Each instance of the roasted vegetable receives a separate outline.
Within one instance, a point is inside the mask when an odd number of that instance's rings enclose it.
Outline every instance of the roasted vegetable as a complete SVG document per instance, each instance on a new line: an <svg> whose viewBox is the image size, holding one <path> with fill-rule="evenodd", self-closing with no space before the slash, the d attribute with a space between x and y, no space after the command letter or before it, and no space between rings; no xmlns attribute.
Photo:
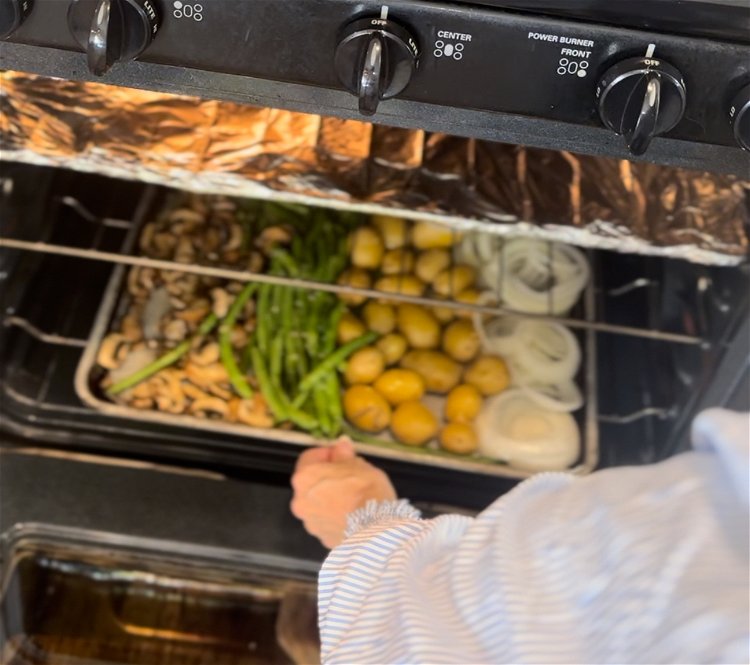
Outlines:
<svg viewBox="0 0 750 665"><path fill-rule="evenodd" d="M439 439L441 447L447 451L459 454L468 454L474 452L478 446L478 438L474 428L469 424L452 422L445 425L441 432Z"/></svg>
<svg viewBox="0 0 750 665"><path fill-rule="evenodd" d="M386 249L391 250L400 248L407 244L408 236L406 220L390 216L382 215L374 215L372 218L372 223L380 232Z"/></svg>
<svg viewBox="0 0 750 665"><path fill-rule="evenodd" d="M353 267L344 271L339 277L337 281L338 285L348 286L365 289L370 288L372 284L372 280L370 274L366 270L359 268ZM366 300L366 296L351 294L339 294L341 300L354 306L360 305Z"/></svg>
<svg viewBox="0 0 750 665"><path fill-rule="evenodd" d="M380 235L374 228L364 226L353 231L350 237L350 259L352 264L359 268L374 269L379 267L384 251L384 246Z"/></svg>
<svg viewBox="0 0 750 665"><path fill-rule="evenodd" d="M426 350L414 350L406 353L400 362L401 367L416 371L424 379L427 392L446 393L459 383L462 372L461 366L448 356L438 351Z"/></svg>
<svg viewBox="0 0 750 665"><path fill-rule="evenodd" d="M380 267L381 272L385 275L389 275L409 273L413 270L415 261L413 252L405 249L394 249L386 252L383 257Z"/></svg>
<svg viewBox="0 0 750 665"><path fill-rule="evenodd" d="M507 366L499 356L484 355L477 358L467 369L464 375L464 379L466 383L473 385L485 396L494 395L506 389L510 383L510 378Z"/></svg>
<svg viewBox="0 0 750 665"><path fill-rule="evenodd" d="M391 333L381 337L376 343L376 347L383 353L387 367L396 363L403 357L407 349L407 342L403 335L396 333Z"/></svg>
<svg viewBox="0 0 750 665"><path fill-rule="evenodd" d="M355 316L349 312L345 312L338 321L336 339L339 344L345 344L363 335L367 330L365 325Z"/></svg>
<svg viewBox="0 0 750 665"><path fill-rule="evenodd" d="M359 384L369 384L376 380L383 372L385 367L385 360L381 351L373 346L367 346L353 353L347 362L344 374L346 383L350 385Z"/></svg>
<svg viewBox="0 0 750 665"><path fill-rule="evenodd" d="M396 328L396 313L393 306L389 304L374 301L370 301L362 308L362 315L368 329L383 335L390 333Z"/></svg>
<svg viewBox="0 0 750 665"><path fill-rule="evenodd" d="M415 270L416 275L423 281L427 283L431 283L437 275L449 267L451 263L451 253L446 249L437 248L424 251L419 254L416 261Z"/></svg>
<svg viewBox="0 0 750 665"><path fill-rule="evenodd" d="M426 287L424 283L416 277L412 275L407 274L405 275L391 275L383 277L377 280L374 286L375 289L386 293L395 293L407 295L420 296L424 293Z"/></svg>
<svg viewBox="0 0 750 665"><path fill-rule="evenodd" d="M387 401L373 387L361 385L353 385L345 391L343 401L344 413L348 421L356 427L366 432L376 433L381 431L389 425L391 418L391 409Z"/></svg>
<svg viewBox="0 0 750 665"><path fill-rule="evenodd" d="M403 303L397 307L397 317L398 329L404 336L411 347L417 349L430 349L438 347L440 340L440 324L427 307Z"/></svg>
<svg viewBox="0 0 750 665"><path fill-rule="evenodd" d="M433 413L419 401L409 401L401 404L395 409L391 418L391 430L398 441L407 445L418 446L424 445L438 433L438 422Z"/></svg>
<svg viewBox="0 0 750 665"><path fill-rule="evenodd" d="M454 359L460 362L467 362L473 359L479 351L480 345L480 340L472 322L468 319L459 319L449 324L444 330L442 336L442 349L450 356Z"/></svg>
<svg viewBox="0 0 750 665"><path fill-rule="evenodd" d="M462 292L471 287L475 284L476 276L476 272L473 267L465 265L457 265L442 271L435 277L432 283L433 288L438 294L448 297L455 297Z"/></svg>
<svg viewBox="0 0 750 665"><path fill-rule="evenodd" d="M396 405L408 401L420 400L424 394L425 390L425 386L424 381L420 375L413 371L404 369L394 368L385 371L378 377L373 386L392 405Z"/></svg>
<svg viewBox="0 0 750 665"><path fill-rule="evenodd" d="M450 247L461 238L460 234L449 227L444 225L427 222L421 222L414 225L412 232L412 244L419 249L446 248Z"/></svg>

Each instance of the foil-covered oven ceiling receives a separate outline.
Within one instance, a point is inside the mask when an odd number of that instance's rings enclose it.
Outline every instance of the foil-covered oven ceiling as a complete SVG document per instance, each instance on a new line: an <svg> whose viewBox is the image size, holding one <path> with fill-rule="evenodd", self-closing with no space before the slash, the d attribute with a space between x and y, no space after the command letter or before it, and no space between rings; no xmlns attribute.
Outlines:
<svg viewBox="0 0 750 665"><path fill-rule="evenodd" d="M748 253L747 183L732 177L626 161L529 148L272 109L88 83L38 77L23 73L0 73L0 122L2 158L136 179L194 191L277 198L370 211L386 208L407 216L436 217L463 228L489 222L494 233L534 235L593 247L682 258L701 263L728 265L739 263Z"/></svg>

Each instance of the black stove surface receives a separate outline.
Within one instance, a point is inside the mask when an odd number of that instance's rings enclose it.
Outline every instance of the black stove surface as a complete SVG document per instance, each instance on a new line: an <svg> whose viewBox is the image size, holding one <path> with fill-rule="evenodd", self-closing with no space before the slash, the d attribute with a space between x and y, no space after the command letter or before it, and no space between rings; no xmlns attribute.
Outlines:
<svg viewBox="0 0 750 665"><path fill-rule="evenodd" d="M488 6L580 20L638 29L750 43L750 0L457 0L462 3Z"/></svg>

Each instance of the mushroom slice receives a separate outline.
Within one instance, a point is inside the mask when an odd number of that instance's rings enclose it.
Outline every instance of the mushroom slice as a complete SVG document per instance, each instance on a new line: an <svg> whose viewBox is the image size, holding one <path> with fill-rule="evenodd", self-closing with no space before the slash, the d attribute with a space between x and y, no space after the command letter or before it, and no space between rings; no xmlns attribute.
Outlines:
<svg viewBox="0 0 750 665"><path fill-rule="evenodd" d="M229 406L227 402L217 397L210 397L193 401L189 407L189 412L200 417L201 416L217 415L223 418L229 413Z"/></svg>
<svg viewBox="0 0 750 665"><path fill-rule="evenodd" d="M229 310L230 304L230 295L224 288L213 288L210 293L213 302L212 307L214 314L219 318L224 318Z"/></svg>
<svg viewBox="0 0 750 665"><path fill-rule="evenodd" d="M228 237L224 245L223 250L226 252L230 252L239 250L242 244L244 234L241 225L235 222L229 225Z"/></svg>
<svg viewBox="0 0 750 665"><path fill-rule="evenodd" d="M292 234L290 230L281 226L271 226L264 229L257 237L254 244L265 253L268 253L272 248L278 244L288 244L292 239Z"/></svg>
<svg viewBox="0 0 750 665"><path fill-rule="evenodd" d="M121 324L121 332L123 336L127 341L132 343L139 342L143 336L143 332L140 323L140 317L141 315L138 307L133 306L123 318Z"/></svg>
<svg viewBox="0 0 750 665"><path fill-rule="evenodd" d="M210 395L190 382L186 382L182 384L182 389L185 395L189 398L193 400L197 400L206 399L210 398Z"/></svg>
<svg viewBox="0 0 750 665"><path fill-rule="evenodd" d="M203 320L211 311L211 306L207 299L199 299L192 302L190 306L175 314L176 317L185 321L191 324L197 324Z"/></svg>
<svg viewBox="0 0 750 665"><path fill-rule="evenodd" d="M194 365L203 366L208 366L218 362L220 355L220 351L218 343L214 342L209 342L201 347L190 352L190 360Z"/></svg>
<svg viewBox="0 0 750 665"><path fill-rule="evenodd" d="M179 342L185 339L188 333L188 326L185 320L175 318L167 323L164 327L163 330L164 337L170 341Z"/></svg>
<svg viewBox="0 0 750 665"><path fill-rule="evenodd" d="M134 408L142 410L147 410L152 409L154 405L153 400L149 397L145 398L133 398L129 405Z"/></svg>
<svg viewBox="0 0 750 665"><path fill-rule="evenodd" d="M171 212L168 217L168 221L171 223L187 222L196 224L204 221L204 214L198 211L188 208L180 208Z"/></svg>
<svg viewBox="0 0 750 665"><path fill-rule="evenodd" d="M226 387L220 384L215 383L206 387L209 393L226 401L229 401L233 395L231 391Z"/></svg>
<svg viewBox="0 0 750 665"><path fill-rule="evenodd" d="M235 416L238 421L251 426L263 428L269 428L273 426L274 422L272 417L269 412L264 399L259 393L255 393L252 398L241 400L237 406Z"/></svg>
<svg viewBox="0 0 750 665"><path fill-rule="evenodd" d="M203 388L207 389L216 384L224 383L228 381L228 376L226 370L219 362L212 365L202 366L191 363L186 364L186 374L190 381Z"/></svg>
<svg viewBox="0 0 750 665"><path fill-rule="evenodd" d="M99 349L97 356L97 363L106 369L112 370L117 368L122 362L126 356L127 346L127 340L122 334L116 333L111 333L104 338Z"/></svg>

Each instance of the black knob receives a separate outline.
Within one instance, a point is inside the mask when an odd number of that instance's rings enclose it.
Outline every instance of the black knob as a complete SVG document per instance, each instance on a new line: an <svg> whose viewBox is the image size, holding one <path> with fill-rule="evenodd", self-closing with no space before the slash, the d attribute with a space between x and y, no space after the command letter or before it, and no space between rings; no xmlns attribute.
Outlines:
<svg viewBox="0 0 750 665"><path fill-rule="evenodd" d="M374 115L380 101L394 97L406 88L416 67L419 51L417 44L408 31L391 20L379 18L362 18L345 27L335 52L335 70L342 84L359 98L359 110L364 115Z"/></svg>
<svg viewBox="0 0 750 665"><path fill-rule="evenodd" d="M73 0L68 11L68 24L71 32L78 43L87 53L88 67L93 74L99 76L104 74L117 62L134 59L146 49L153 39L159 27L159 16L151 0Z"/></svg>
<svg viewBox="0 0 750 665"><path fill-rule="evenodd" d="M750 150L750 84L746 84L734 97L731 102L729 110L729 117L733 130L734 136L738 144L745 150Z"/></svg>
<svg viewBox="0 0 750 665"><path fill-rule="evenodd" d="M610 68L599 82L596 92L600 116L604 124L615 132L624 136L630 152L635 155L644 154L654 136L666 133L678 123L684 113L686 94L685 84L679 71L669 63L651 58L634 57L623 61Z"/></svg>
<svg viewBox="0 0 750 665"><path fill-rule="evenodd" d="M4 39L12 34L21 24L31 11L33 4L33 0L0 0L0 39Z"/></svg>

